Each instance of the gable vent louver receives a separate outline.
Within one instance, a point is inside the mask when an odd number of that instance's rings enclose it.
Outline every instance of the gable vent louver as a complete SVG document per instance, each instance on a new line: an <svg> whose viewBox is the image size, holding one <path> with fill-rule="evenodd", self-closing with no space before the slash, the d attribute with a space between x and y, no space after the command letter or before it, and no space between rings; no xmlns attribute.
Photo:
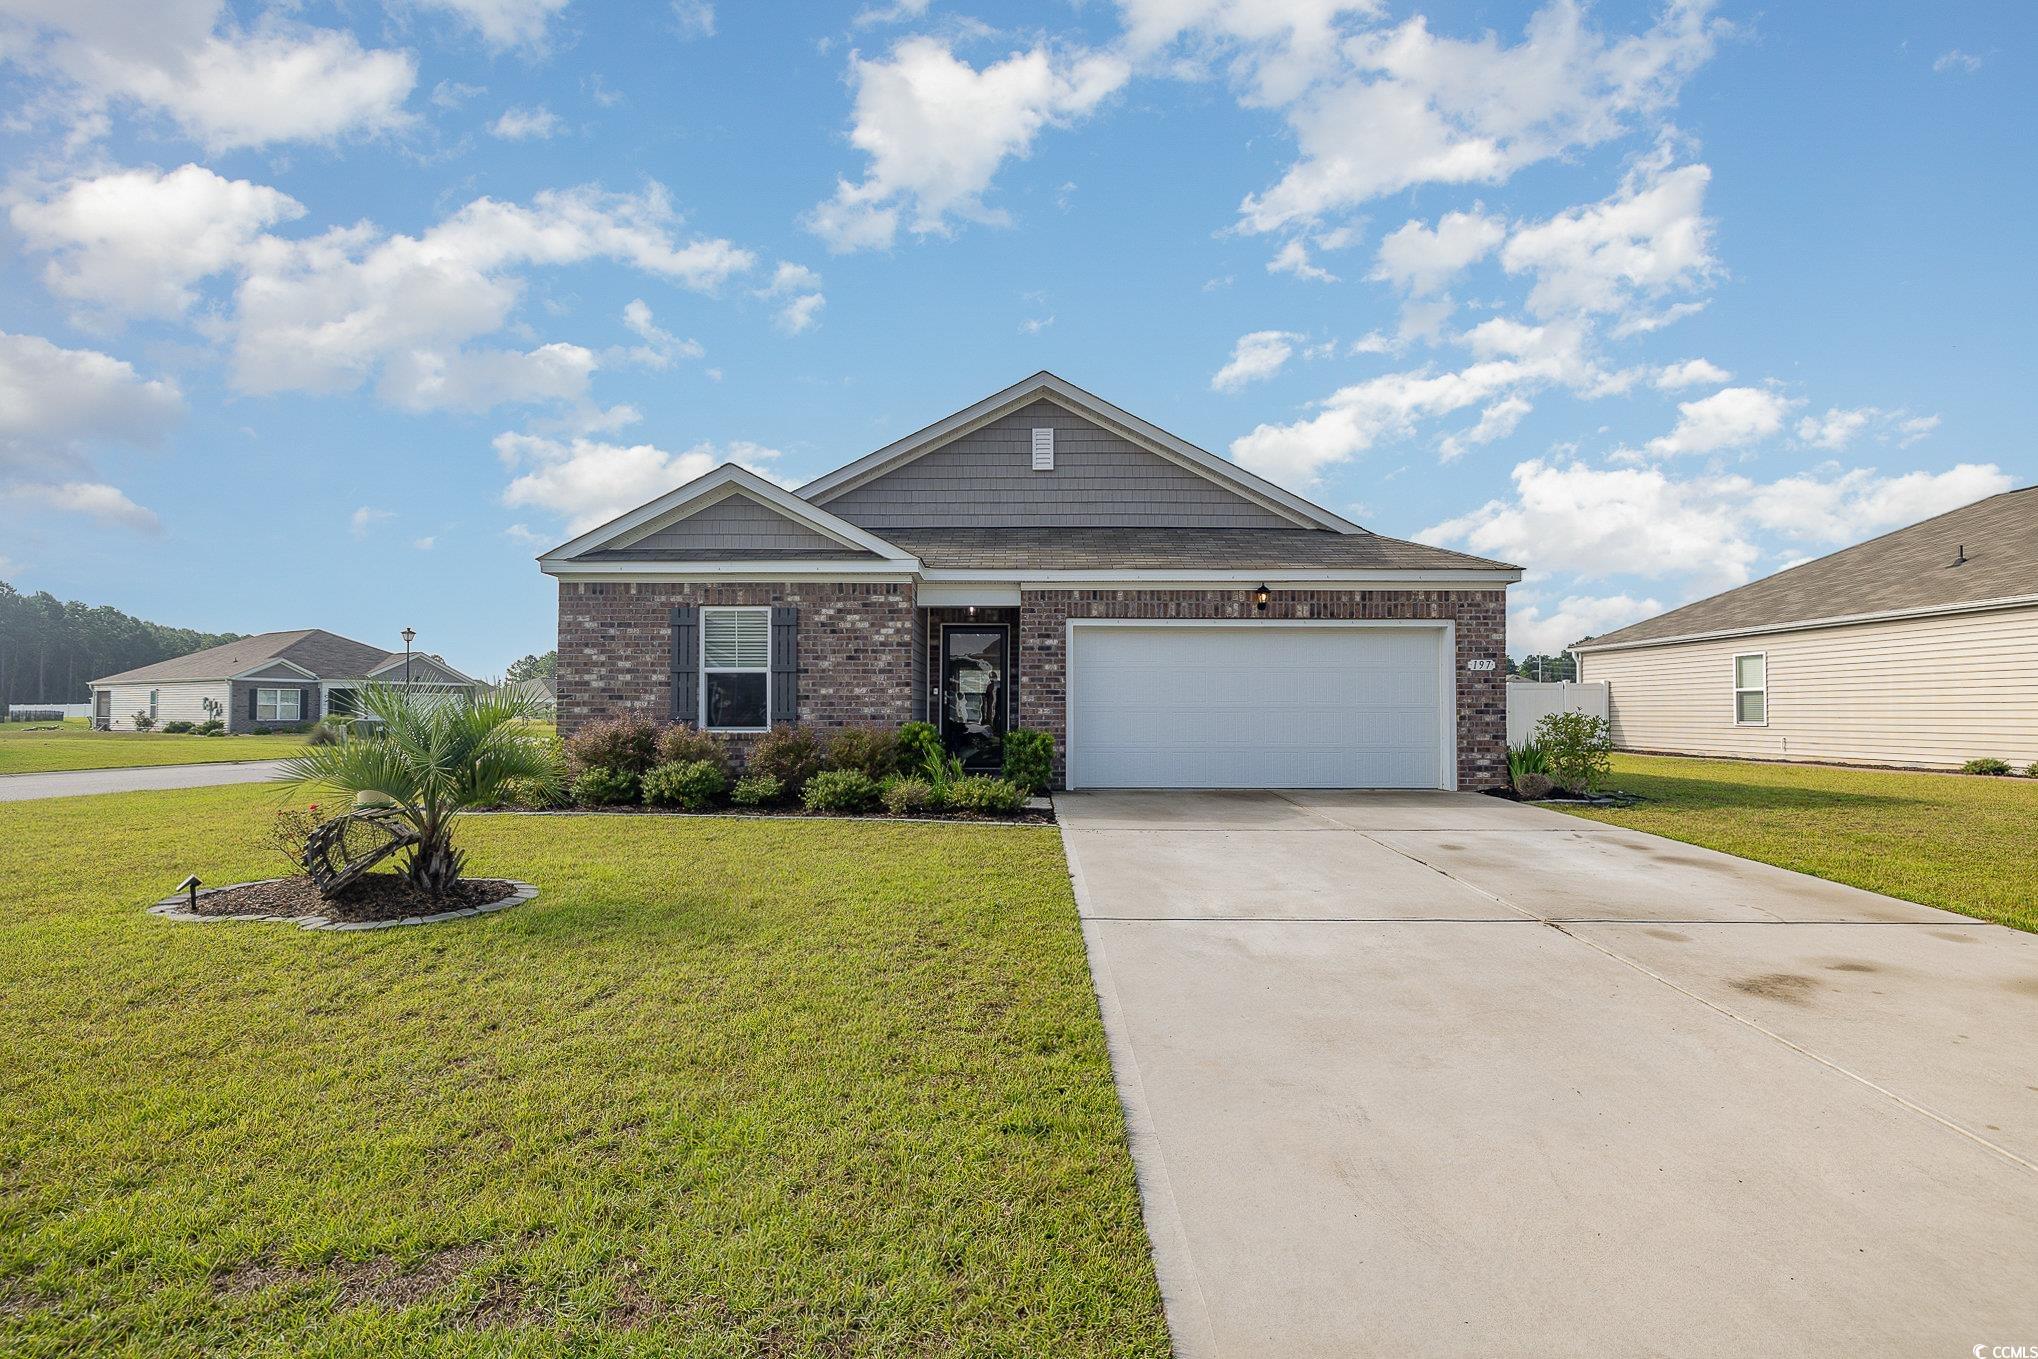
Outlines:
<svg viewBox="0 0 2038 1359"><path fill-rule="evenodd" d="M1053 427L1033 428L1031 434L1032 469L1036 471L1054 471L1055 446L1054 431Z"/></svg>

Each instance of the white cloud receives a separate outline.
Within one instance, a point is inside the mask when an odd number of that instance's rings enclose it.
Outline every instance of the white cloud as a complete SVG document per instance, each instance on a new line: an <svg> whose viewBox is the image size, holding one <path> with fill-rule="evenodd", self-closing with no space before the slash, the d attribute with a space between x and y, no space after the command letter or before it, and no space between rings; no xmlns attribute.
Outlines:
<svg viewBox="0 0 2038 1359"><path fill-rule="evenodd" d="M1631 312L1614 325L1610 333L1616 339L1654 332L1705 310L1710 303L1706 301L1688 301L1672 304L1655 312Z"/></svg>
<svg viewBox="0 0 2038 1359"><path fill-rule="evenodd" d="M571 389L583 349L549 345L525 355L491 354L465 366L453 352L470 340L502 330L522 292L521 269L607 259L703 292L754 266L754 255L723 239L678 240L678 220L662 190L654 185L639 195L608 195L592 188L540 192L528 207L478 198L418 237L382 233L370 223L335 229L301 242L265 237L251 250L233 319L232 375L237 386L253 392L352 390L387 363L401 369L391 387L407 404L429 399L432 384L414 378L464 368L468 378L440 388L468 401L487 388L489 372L516 365L545 380L545 395Z"/></svg>
<svg viewBox="0 0 2038 1359"><path fill-rule="evenodd" d="M672 0L672 11L681 36L688 39L713 37L716 32L716 10L710 0Z"/></svg>
<svg viewBox="0 0 2038 1359"><path fill-rule="evenodd" d="M582 437L560 440L523 433L506 433L497 437L493 445L505 466L519 472L504 492L505 505L538 507L566 517L568 534L582 533L707 472L731 460L761 475L772 476L768 466L780 456L779 451L741 440L724 446L704 442L676 454L647 443L627 446Z"/></svg>
<svg viewBox="0 0 2038 1359"><path fill-rule="evenodd" d="M625 306L622 315L625 326L645 342L624 352L626 360L648 368L663 370L670 367L675 358L695 359L704 356L704 348L696 340L680 338L658 326L649 305L641 299L634 299Z"/></svg>
<svg viewBox="0 0 2038 1359"><path fill-rule="evenodd" d="M1512 435L1533 406L1528 399L1519 395L1510 395L1485 407L1474 427L1458 435L1448 436L1439 443L1441 461L1452 462L1472 446L1482 446Z"/></svg>
<svg viewBox="0 0 2038 1359"><path fill-rule="evenodd" d="M285 193L244 180L229 180L193 163L166 173L143 167L74 179L44 199L15 202L9 220L29 248L53 255L42 275L51 293L116 314L164 317L178 316L197 300L194 284L236 266L267 227L303 216L304 207Z"/></svg>
<svg viewBox="0 0 2038 1359"><path fill-rule="evenodd" d="M1954 47L1943 53L1933 61L1932 70L1936 73L1972 73L1982 68L1983 60L1978 56Z"/></svg>
<svg viewBox="0 0 2038 1359"><path fill-rule="evenodd" d="M80 514L134 530L154 533L160 529L159 519L153 511L137 504L115 487L102 483L69 482L49 484L15 484L7 488L7 498L19 503L37 505L52 511Z"/></svg>
<svg viewBox="0 0 2038 1359"><path fill-rule="evenodd" d="M429 551L434 548L436 541L435 536L424 536L413 540L413 547L420 551Z"/></svg>
<svg viewBox="0 0 2038 1359"><path fill-rule="evenodd" d="M1368 278L1395 284L1418 296L1436 291L1462 270L1494 251L1506 234L1505 223L1476 206L1472 210L1446 213L1432 229L1413 219L1383 238L1377 257L1377 265Z"/></svg>
<svg viewBox="0 0 2038 1359"><path fill-rule="evenodd" d="M1568 595L1548 609L1525 598L1518 586L1510 602L1507 630L1507 650L1521 656L1558 654L1575 641L1607 632L1662 612L1664 606L1654 597L1638 599L1626 593L1606 596Z"/></svg>
<svg viewBox="0 0 2038 1359"><path fill-rule="evenodd" d="M423 4L453 13L478 33L489 45L498 49L543 46L550 20L566 7L570 0L418 0Z"/></svg>
<svg viewBox="0 0 2038 1359"><path fill-rule="evenodd" d="M1745 446L1776 434L1782 429L1785 416L1796 403L1766 389L1731 386L1702 399L1679 403L1679 420L1671 433L1648 441L1649 452L1665 456L1709 452Z"/></svg>
<svg viewBox="0 0 2038 1359"><path fill-rule="evenodd" d="M1198 79L1215 63L1225 63L1232 78L1247 87L1250 102L1278 106L1296 97L1314 81L1336 69L1342 19L1372 18L1382 9L1379 0L1118 0L1128 50L1147 65L1160 63L1173 74Z"/></svg>
<svg viewBox="0 0 2038 1359"><path fill-rule="evenodd" d="M1294 342L1302 337L1292 333L1276 330L1263 330L1242 335L1236 342L1229 361L1212 376L1210 389L1220 392L1237 392L1250 383L1272 378L1292 356Z"/></svg>
<svg viewBox="0 0 2038 1359"><path fill-rule="evenodd" d="M925 15L932 0L895 0L892 4L879 8L867 8L857 13L851 20L851 26L857 28L889 24L918 18Z"/></svg>
<svg viewBox="0 0 2038 1359"><path fill-rule="evenodd" d="M769 284L758 290L758 297L783 300L775 313L775 323L789 334L801 334L817 323L819 311L825 306L825 297L820 290L822 280L817 272L806 266L787 261L780 261Z"/></svg>
<svg viewBox="0 0 2038 1359"><path fill-rule="evenodd" d="M1241 202L1239 226L1250 232L1276 231L1424 183L1500 183L1525 165L1620 135L1636 115L1652 113L1673 101L1687 75L1711 56L1719 29L1708 17L1709 0L1673 0L1655 26L1642 34L1612 38L1588 28L1576 0L1555 0L1531 17L1522 43L1504 48L1492 33L1471 41L1436 37L1423 17L1349 36L1338 49L1348 69L1344 76L1314 82L1286 111L1301 154L1276 185Z"/></svg>
<svg viewBox="0 0 2038 1359"><path fill-rule="evenodd" d="M1899 418L1896 428L1898 447L1905 447L1927 436L1937 429L1942 421L1941 417L1935 414L1926 416Z"/></svg>
<svg viewBox="0 0 2038 1359"><path fill-rule="evenodd" d="M543 105L533 108L509 107L488 128L492 135L505 140L549 139L564 131L564 120Z"/></svg>
<svg viewBox="0 0 2038 1359"><path fill-rule="evenodd" d="M1799 421L1796 431L1799 442L1830 451L1843 450L1862 434L1872 432L1879 442L1887 442L1894 438L1899 446L1907 446L1935 430L1941 421L1939 416L1912 417L1907 411L1867 406L1853 409L1830 407L1823 416L1806 416Z"/></svg>
<svg viewBox="0 0 2038 1359"><path fill-rule="evenodd" d="M1126 81L1130 70L1120 57L1099 52L1058 53L1039 46L977 70L955 56L943 40L919 35L900 42L885 59L871 60L852 54L849 73L857 92L851 142L871 159L862 181L839 180L834 196L814 208L807 225L836 251L890 247L901 225L914 234L948 234L956 219L999 224L1007 218L982 200L1006 159L1027 156L1040 129L1080 121Z"/></svg>
<svg viewBox="0 0 2038 1359"><path fill-rule="evenodd" d="M1539 315L1625 311L1636 294L1656 297L1671 288L1700 285L1718 269L1710 250L1710 224L1702 213L1711 171L1702 164L1667 169L1652 162L1631 175L1612 197L1515 230L1502 250L1502 264L1510 274L1532 273L1536 280L1528 298L1529 311Z"/></svg>
<svg viewBox="0 0 2038 1359"><path fill-rule="evenodd" d="M583 400L587 395L590 379L598 364L595 354L582 346L554 342L525 352L503 349L454 350L410 349L390 355L383 365L377 387L377 396L395 407L415 412L437 409L484 411L503 404L540 404Z"/></svg>
<svg viewBox="0 0 2038 1359"><path fill-rule="evenodd" d="M364 538L376 524L390 520L394 517L393 512L386 509L364 505L355 509L349 517L349 528L351 535L357 538Z"/></svg>
<svg viewBox="0 0 2038 1359"><path fill-rule="evenodd" d="M1717 385L1731 380L1731 373L1702 358L1695 358L1675 364L1666 365L1657 370L1652 380L1654 386L1659 390L1670 391L1701 385Z"/></svg>
<svg viewBox="0 0 2038 1359"><path fill-rule="evenodd" d="M62 348L39 336L0 332L0 468L22 471L81 470L81 447L95 442L113 441L145 446L156 444L183 413L183 400L174 382L142 379L130 364L95 350Z"/></svg>
<svg viewBox="0 0 2038 1359"><path fill-rule="evenodd" d="M1532 458L1513 468L1513 494L1420 532L1419 539L1511 561L1538 572L1568 572L1587 580L1624 576L1680 580L1695 594L1746 583L1765 554L1764 536L1831 549L2009 488L2010 479L1994 466L1964 464L1940 473L1915 472L1888 478L1871 469L1833 470L1761 483L1742 476L1702 475L1680 480L1660 467L1606 468Z"/></svg>
<svg viewBox="0 0 2038 1359"><path fill-rule="evenodd" d="M1327 283L1339 282L1338 276L1311 261L1306 243L1300 239L1292 239L1283 244L1265 266L1270 273L1287 273L1306 280Z"/></svg>
<svg viewBox="0 0 2038 1359"><path fill-rule="evenodd" d="M142 6L120 0L45 0L32 6L16 3L12 18L0 18L0 57L64 81L73 98L73 125L90 126L112 104L135 106L165 114L188 136L215 152L298 140L321 141L394 129L409 121L402 107L415 82L415 61L408 53L363 49L350 33L290 22L280 7L268 10L252 29L238 25L222 0L166 0Z"/></svg>

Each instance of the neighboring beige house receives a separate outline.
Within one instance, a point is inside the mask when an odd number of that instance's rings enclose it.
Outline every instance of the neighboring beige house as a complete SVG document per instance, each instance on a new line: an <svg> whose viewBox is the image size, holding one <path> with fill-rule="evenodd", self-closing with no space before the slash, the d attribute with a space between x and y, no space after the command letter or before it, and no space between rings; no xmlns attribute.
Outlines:
<svg viewBox="0 0 2038 1359"><path fill-rule="evenodd" d="M158 728L165 722L219 720L232 732L296 727L312 723L327 713L352 714L357 690L373 681L435 694L473 694L479 683L455 670L438 657L421 652L391 652L315 628L261 634L92 681L94 727L134 731L136 714L147 714Z"/></svg>
<svg viewBox="0 0 2038 1359"><path fill-rule="evenodd" d="M1952 768L1980 755L2000 757L2021 768L2038 759L2038 487L2006 492L1574 646L1582 680L1608 682L1613 739L1622 750Z"/></svg>

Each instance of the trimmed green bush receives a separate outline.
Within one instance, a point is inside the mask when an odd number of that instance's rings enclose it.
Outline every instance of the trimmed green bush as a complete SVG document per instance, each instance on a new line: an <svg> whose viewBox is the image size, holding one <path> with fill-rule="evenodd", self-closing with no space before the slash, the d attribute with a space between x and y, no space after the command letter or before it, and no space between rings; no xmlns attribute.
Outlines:
<svg viewBox="0 0 2038 1359"><path fill-rule="evenodd" d="M586 768L572 780L570 791L574 803L589 806L600 806L633 803L639 799L639 775L628 771L599 766Z"/></svg>
<svg viewBox="0 0 2038 1359"><path fill-rule="evenodd" d="M779 779L770 775L748 775L735 781L730 793L731 801L738 806L755 807L775 805L784 797L784 787Z"/></svg>
<svg viewBox="0 0 2038 1359"><path fill-rule="evenodd" d="M1018 729L1007 732L1004 738L1002 771L1005 779L1032 793L1044 792L1051 784L1054 741L1050 733L1038 730Z"/></svg>
<svg viewBox="0 0 2038 1359"><path fill-rule="evenodd" d="M1580 712L1547 713L1534 728L1534 741L1543 751L1547 773L1557 786L1579 793L1591 793L1610 775L1611 735L1608 720Z"/></svg>
<svg viewBox="0 0 2038 1359"><path fill-rule="evenodd" d="M1961 772L1972 775L2003 776L2011 774L2011 766L2004 760L1994 757L1979 757L1967 761L1961 768Z"/></svg>
<svg viewBox="0 0 2038 1359"><path fill-rule="evenodd" d="M850 726L834 732L827 743L827 766L832 769L858 771L874 781L882 781L897 772L899 761L899 743L896 731L878 726Z"/></svg>
<svg viewBox="0 0 2038 1359"><path fill-rule="evenodd" d="M938 728L931 723L915 721L904 724L898 729L898 767L904 773L926 775L930 769L938 766L946 754Z"/></svg>
<svg viewBox="0 0 2038 1359"><path fill-rule="evenodd" d="M945 804L949 810L979 814L1010 815L1022 809L1028 795L1023 787L1006 779L985 775L972 775L955 780L945 789Z"/></svg>
<svg viewBox="0 0 2038 1359"><path fill-rule="evenodd" d="M887 781L881 789L880 798L886 810L895 815L906 815L933 809L939 806L935 788L926 779L913 775L903 775Z"/></svg>
<svg viewBox="0 0 2038 1359"><path fill-rule="evenodd" d="M2034 761L2023 770L2025 777L2038 778L2038 761Z"/></svg>
<svg viewBox="0 0 2038 1359"><path fill-rule="evenodd" d="M711 764L727 778L730 772L729 754L724 742L712 733L691 726L675 725L664 729L658 740L658 764L677 764L704 762Z"/></svg>
<svg viewBox="0 0 2038 1359"><path fill-rule="evenodd" d="M633 781L659 761L659 729L648 720L636 717L616 717L589 723L565 739L565 748L576 772L604 769L629 775Z"/></svg>
<svg viewBox="0 0 2038 1359"><path fill-rule="evenodd" d="M194 730L195 724L186 720L173 720L162 724L162 731L166 734L188 734Z"/></svg>
<svg viewBox="0 0 2038 1359"><path fill-rule="evenodd" d="M713 761L702 759L657 765L642 777L642 790L645 803L661 806L676 806L693 811L705 810L721 797L728 787L727 775Z"/></svg>
<svg viewBox="0 0 2038 1359"><path fill-rule="evenodd" d="M195 734L210 735L222 733L225 728L223 722L217 718L211 718L197 725L194 729Z"/></svg>
<svg viewBox="0 0 2038 1359"><path fill-rule="evenodd" d="M133 714L131 721L135 730L144 732L154 729L157 720L145 711L138 711Z"/></svg>
<svg viewBox="0 0 2038 1359"><path fill-rule="evenodd" d="M879 790L875 780L857 770L825 770L814 774L808 779L801 794L801 802L808 810L826 812L860 812L870 810L878 802Z"/></svg>
<svg viewBox="0 0 2038 1359"><path fill-rule="evenodd" d="M746 763L746 772L778 778L787 796L796 798L801 795L808 780L822 769L823 761L821 743L811 732L797 726L780 725L759 738Z"/></svg>

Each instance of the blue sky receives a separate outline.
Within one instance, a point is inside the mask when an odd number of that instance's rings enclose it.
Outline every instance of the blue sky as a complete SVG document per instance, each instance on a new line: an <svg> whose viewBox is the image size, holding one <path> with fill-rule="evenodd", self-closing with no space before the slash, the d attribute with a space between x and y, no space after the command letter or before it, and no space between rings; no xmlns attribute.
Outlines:
<svg viewBox="0 0 2038 1359"><path fill-rule="evenodd" d="M179 625L244 631L315 625L387 644L401 628L477 674L553 644L553 591L533 553L728 458L794 485L1043 367L1381 530L1519 561L1510 649L1552 647L2033 478L2035 12L2028 5L1342 4L1334 0L1092 0L1082 5L596 5L584 0L359 0L349 5L1 0L0 577Z"/></svg>

